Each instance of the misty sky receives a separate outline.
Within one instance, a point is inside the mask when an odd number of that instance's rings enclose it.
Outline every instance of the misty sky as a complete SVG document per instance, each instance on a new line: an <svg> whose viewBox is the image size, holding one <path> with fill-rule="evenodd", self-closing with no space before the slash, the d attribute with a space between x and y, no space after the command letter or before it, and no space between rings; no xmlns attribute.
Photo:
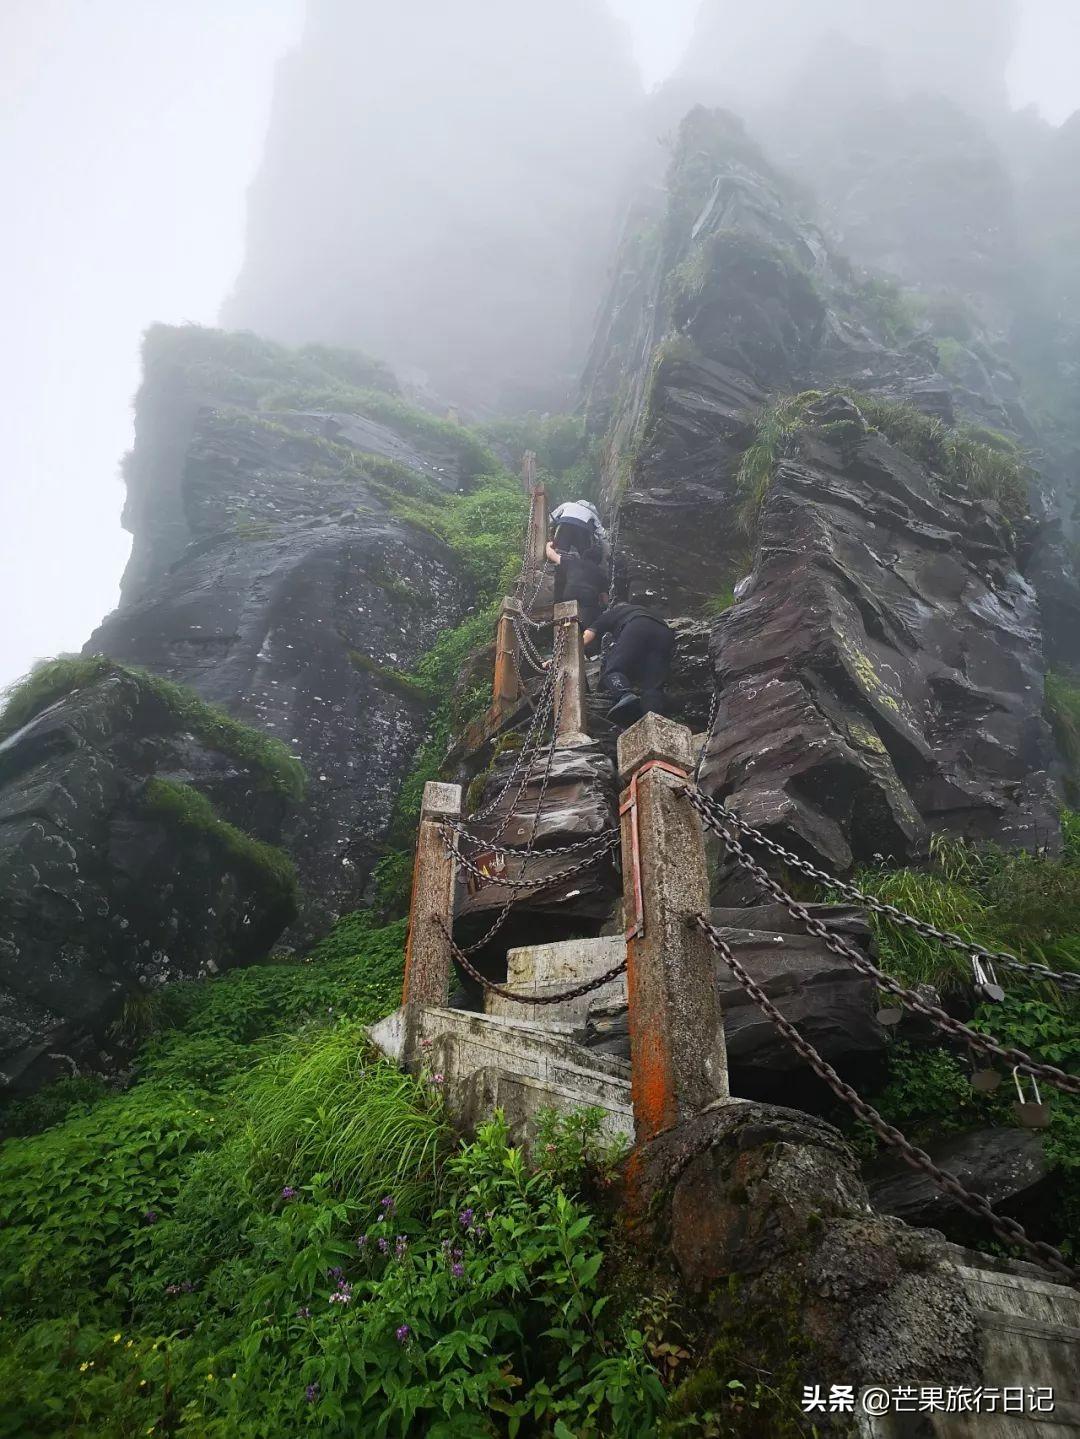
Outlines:
<svg viewBox="0 0 1080 1439"><path fill-rule="evenodd" d="M303 0L0 0L0 172L6 177L5 220L0 230L0 270L7 288L0 342L0 393L5 399L0 493L0 686L22 673L38 658L78 648L114 602L130 539L120 528L119 458L131 442L130 401L137 384L139 333L152 321L212 323L241 263L245 188L256 167L269 108L274 62L299 32ZM1056 123L1080 105L1080 0L1025 0L1022 31L1009 80L1014 105L1036 104ZM609 0L630 26L646 84L661 80L679 60L699 0Z"/></svg>

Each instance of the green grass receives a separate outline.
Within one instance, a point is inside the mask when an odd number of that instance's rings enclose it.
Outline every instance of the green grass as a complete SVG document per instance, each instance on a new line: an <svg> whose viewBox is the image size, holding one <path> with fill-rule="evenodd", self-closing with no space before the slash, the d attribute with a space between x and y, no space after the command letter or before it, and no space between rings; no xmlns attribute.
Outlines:
<svg viewBox="0 0 1080 1439"><path fill-rule="evenodd" d="M619 1439L654 1433L665 1396L644 1349L633 1296L607 1287L601 1271L611 1225L580 1198L580 1187L605 1172L597 1112L547 1126L540 1164L529 1168L496 1119L465 1146L449 1130L440 1085L405 1075L369 1054L361 1027L396 1005L400 992L404 924L380 928L360 912L347 918L303 962L259 967L165 990L156 1033L139 1055L133 1087L104 1097L66 1092L36 1110L52 1127L0 1146L0 1435L67 1439L133 1439L151 1432L209 1439L274 1439L285 1433L463 1436L519 1430Z"/></svg>
<svg viewBox="0 0 1080 1439"><path fill-rule="evenodd" d="M927 868L870 868L857 871L853 882L864 891L920 919L991 949L1006 950L1029 962L1049 965L1052 969L1080 972L1080 854L1077 846L1078 818L1066 810L1062 822L1065 845L1062 858L969 844L937 836ZM927 983L948 994L969 991L972 971L967 956L887 920L872 919L885 970L909 984ZM1007 984L1031 985L1021 977L1009 975Z"/></svg>
<svg viewBox="0 0 1080 1439"><path fill-rule="evenodd" d="M209 799L192 786L154 776L147 782L144 792L144 804L147 812L165 823L199 835L231 865L286 903L295 915L299 891L295 868L287 855L276 847L258 840L220 817Z"/></svg>
<svg viewBox="0 0 1080 1439"><path fill-rule="evenodd" d="M114 675L134 683L142 698L158 707L162 723L175 730L188 731L205 744L250 769L265 786L298 801L303 796L305 780L303 766L281 742L264 735L201 699L190 689L140 669L121 664L101 655L84 656L66 655L40 664L25 678L9 689L0 720L0 740L23 726L36 715L65 696L97 684Z"/></svg>
<svg viewBox="0 0 1080 1439"><path fill-rule="evenodd" d="M737 475L737 487L741 497L740 522L747 534L755 532L762 505L778 461L796 450L799 430L806 424L808 406L830 394L841 394L855 403L869 425L904 452L927 467L946 494L961 489L970 497L995 503L1010 526L1017 527L1028 517L1029 468L1019 447L1006 436L986 428L968 425L952 427L907 405L854 391L838 390L828 392L808 391L781 399L763 408L756 421L754 439L743 455Z"/></svg>

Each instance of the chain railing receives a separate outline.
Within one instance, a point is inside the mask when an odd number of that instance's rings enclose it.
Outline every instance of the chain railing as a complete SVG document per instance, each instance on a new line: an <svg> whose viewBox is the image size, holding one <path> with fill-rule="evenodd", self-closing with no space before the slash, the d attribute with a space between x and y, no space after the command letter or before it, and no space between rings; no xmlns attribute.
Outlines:
<svg viewBox="0 0 1080 1439"><path fill-rule="evenodd" d="M697 788L687 786L685 793L705 824L725 842L728 850L760 890L779 902L802 927L819 939L833 952L864 974L875 980L880 988L900 999L905 1006L931 1020L937 1027L971 1047L1004 1060L1014 1068L1046 1081L1066 1093L1080 1096L1080 1079L1054 1066L1038 1062L1023 1052L969 1027L877 967L860 951L820 920L814 918L803 904L793 898L748 852L734 833L735 826L727 822L730 811L705 797Z"/></svg>
<svg viewBox="0 0 1080 1439"><path fill-rule="evenodd" d="M777 1008L736 958L721 934L703 914L695 922L714 950L724 961L739 984L777 1028L793 1049L845 1104L912 1168L926 1175L968 1213L985 1221L998 1237L1022 1250L1032 1258L1072 1285L1080 1287L1080 1272L1071 1266L1059 1250L1041 1241L1033 1240L1018 1222L997 1213L983 1196L967 1190L953 1174L937 1165L926 1152L911 1142L847 1084Z"/></svg>
<svg viewBox="0 0 1080 1439"><path fill-rule="evenodd" d="M444 920L435 916L435 920L449 942L452 954L460 967L487 992L524 1005L549 1005L568 1002L598 989L617 978L627 969L625 958L603 974L568 990L552 994L537 995L520 994L491 980L475 968L467 957L469 952L458 946Z"/></svg>
<svg viewBox="0 0 1080 1439"><path fill-rule="evenodd" d="M989 950L969 940L909 915L897 907L865 893L852 884L832 876L757 830L724 805L703 795L704 803L723 813L724 820L789 867L820 884L825 885L865 908L915 931L926 938L932 939L991 965L995 964L1042 979L1049 979L1065 987L1080 988L1080 973L1057 972L1044 965L1022 961L1010 952Z"/></svg>

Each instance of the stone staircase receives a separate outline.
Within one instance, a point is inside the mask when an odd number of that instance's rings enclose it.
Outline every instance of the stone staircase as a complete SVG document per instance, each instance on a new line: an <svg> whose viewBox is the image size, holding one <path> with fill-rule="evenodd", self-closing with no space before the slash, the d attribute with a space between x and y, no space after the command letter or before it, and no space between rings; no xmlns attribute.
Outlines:
<svg viewBox="0 0 1080 1439"><path fill-rule="evenodd" d="M868 1439L914 1439L918 1436L941 1436L945 1439L1075 1439L1080 1433L1080 1292L1051 1280L1046 1271L1031 1263L1000 1259L942 1241L934 1245L941 1259L954 1271L957 1285L965 1291L975 1311L984 1390L1022 1389L1027 1405L1030 1391L1053 1390L1053 1412L989 1412L985 1401L979 1413L905 1413L859 1418L858 1432Z"/></svg>

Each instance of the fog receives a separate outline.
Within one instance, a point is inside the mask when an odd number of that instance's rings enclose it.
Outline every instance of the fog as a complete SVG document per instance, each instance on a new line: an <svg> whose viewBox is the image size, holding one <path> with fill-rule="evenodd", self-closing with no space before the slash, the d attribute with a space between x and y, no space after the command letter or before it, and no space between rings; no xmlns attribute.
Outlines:
<svg viewBox="0 0 1080 1439"><path fill-rule="evenodd" d="M8 198L0 255L7 290L0 360L6 408L0 537L0 684L13 679L38 658L78 646L114 600L129 541L120 526L119 458L129 444L140 331L153 320L215 322L222 307L253 324L259 312L297 339L333 311L333 291L310 321L287 264L266 256L291 222L288 204L266 178L289 174L312 181L299 214L321 246L329 235L346 261L357 251L361 229L394 218L393 245L377 234L382 277L353 270L349 289L339 294L341 338L396 350L429 369L447 342L422 347L430 329L450 334L462 310L487 311L476 354L513 325L540 324L546 305L508 315L515 271L504 263L515 233L504 202L507 194L535 208L522 261L553 270L561 305L547 334L568 341L536 355L537 367L568 364L588 314L578 303L600 252L604 207L635 134L632 98L674 71L728 103L753 105L802 66L822 39L839 29L863 45L885 43L891 85L940 85L963 104L981 108L1001 102L1003 73L1013 107L1031 105L1058 124L1080 103L1080 9L1073 0L909 0L894 12L862 0L711 0L697 25L694 0L611 0L623 33L598 0L556 0L526 31L504 0L438 8L449 17L445 31L423 44L387 8L381 55L359 37L353 48L337 46L336 95L366 105L363 143L374 164L430 146L419 171L384 169L385 207L341 206L341 194L363 198L365 177L342 162L341 132L289 128L286 88L304 62L288 60L274 98L275 67L302 35L303 0L6 0L0 11L0 151ZM452 212L469 235L489 234L494 301L415 285L430 250L417 243ZM456 151L447 141L464 116L474 136L493 130L493 144ZM383 288L379 307L361 304L364 286ZM316 0L312 23L342 7ZM394 289L394 244L406 279ZM408 326L396 322L411 291ZM291 253L306 258L303 231Z"/></svg>

